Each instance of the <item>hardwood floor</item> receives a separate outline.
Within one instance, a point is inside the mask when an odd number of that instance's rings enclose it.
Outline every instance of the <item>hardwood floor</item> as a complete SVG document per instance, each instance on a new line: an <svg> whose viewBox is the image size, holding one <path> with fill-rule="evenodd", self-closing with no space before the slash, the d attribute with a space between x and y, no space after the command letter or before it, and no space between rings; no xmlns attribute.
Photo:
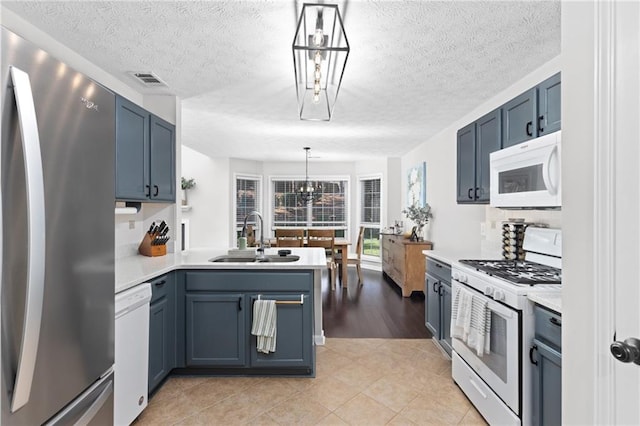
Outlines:
<svg viewBox="0 0 640 426"><path fill-rule="evenodd" d="M402 298L399 287L389 278L383 278L382 272L363 269L364 285L358 287L356 274L354 268L349 268L349 286L345 290L338 281L335 292L330 290L327 273L323 273L322 299L323 303L323 325L326 337L355 338L430 338L431 335L424 325L424 295L420 292L414 292L410 298Z"/></svg>

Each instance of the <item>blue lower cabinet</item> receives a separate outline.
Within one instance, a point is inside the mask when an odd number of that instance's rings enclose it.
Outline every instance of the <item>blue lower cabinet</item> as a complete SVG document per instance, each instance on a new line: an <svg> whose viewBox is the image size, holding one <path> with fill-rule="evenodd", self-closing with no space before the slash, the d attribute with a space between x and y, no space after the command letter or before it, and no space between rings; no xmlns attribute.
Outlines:
<svg viewBox="0 0 640 426"><path fill-rule="evenodd" d="M429 274L425 274L425 325L434 337L438 338L440 334L440 313L440 287L441 285L439 279Z"/></svg>
<svg viewBox="0 0 640 426"><path fill-rule="evenodd" d="M532 356L534 362L533 393L533 425L560 425L562 420L561 409L562 404L561 391L562 387L561 380L562 370L561 354L550 346L545 344L539 340L533 339L533 346L534 350Z"/></svg>
<svg viewBox="0 0 640 426"><path fill-rule="evenodd" d="M175 276L173 272L162 276L151 281L152 295L150 306L149 331L149 355L148 378L148 390L151 394L162 382L176 366L176 295Z"/></svg>
<svg viewBox="0 0 640 426"><path fill-rule="evenodd" d="M535 325L535 337L532 341L530 348L529 356L532 367L532 386L533 402L532 425L560 425L562 420L562 373L561 336L562 318L560 314L537 305L534 307Z"/></svg>
<svg viewBox="0 0 640 426"><path fill-rule="evenodd" d="M179 355L178 363L187 374L264 375L278 374L302 376L313 376L315 372L315 348L313 338L313 271L227 271L184 271L179 295L184 301L184 321L181 325L184 329L183 341L178 332L178 342L184 342L184 362ZM253 315L253 304L258 298L275 300L277 317L276 351L268 354L257 351L257 337L251 334Z"/></svg>
<svg viewBox="0 0 640 426"><path fill-rule="evenodd" d="M441 325L442 323L440 338L439 342L446 352L451 356L452 350L452 343L450 331L452 303L452 293L450 283L442 281L440 286L441 302Z"/></svg>
<svg viewBox="0 0 640 426"><path fill-rule="evenodd" d="M244 294L222 293L218 294L186 294L186 365L203 367L208 366L245 366L245 344L246 338L245 313L243 309L244 299Z"/></svg>
<svg viewBox="0 0 640 426"><path fill-rule="evenodd" d="M252 367L273 369L294 367L312 369L313 364L312 305L308 294L303 295L302 303L300 294L280 294L271 296L267 295L260 297L264 300L271 299L276 300L277 325L276 346L276 351L268 354L257 352L257 337L251 334L250 357L250 363ZM251 304L258 298L254 296ZM251 327L249 324L249 333Z"/></svg>

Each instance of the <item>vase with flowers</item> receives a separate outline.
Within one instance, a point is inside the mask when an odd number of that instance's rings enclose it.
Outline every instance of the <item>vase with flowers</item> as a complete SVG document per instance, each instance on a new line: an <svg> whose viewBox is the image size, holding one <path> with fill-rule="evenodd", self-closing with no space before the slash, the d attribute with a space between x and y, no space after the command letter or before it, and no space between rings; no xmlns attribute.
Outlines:
<svg viewBox="0 0 640 426"><path fill-rule="evenodd" d="M196 183L194 178L186 179L183 177L181 177L181 188L183 191L183 197L182 204L186 206L187 204L188 206L188 190L193 189L191 188L195 187Z"/></svg>
<svg viewBox="0 0 640 426"><path fill-rule="evenodd" d="M412 221L415 225L412 231L411 238L412 241L423 241L423 228L429 221L432 216L431 212L431 208L429 204L426 204L422 207L420 207L415 204L408 207L402 211L408 219Z"/></svg>

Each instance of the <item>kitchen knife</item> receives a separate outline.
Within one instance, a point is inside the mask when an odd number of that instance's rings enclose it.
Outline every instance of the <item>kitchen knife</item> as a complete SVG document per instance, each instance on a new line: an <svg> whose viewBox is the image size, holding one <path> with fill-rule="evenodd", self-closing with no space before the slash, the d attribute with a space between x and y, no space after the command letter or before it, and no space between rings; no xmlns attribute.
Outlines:
<svg viewBox="0 0 640 426"><path fill-rule="evenodd" d="M155 222L153 222L150 227L148 231L148 235L149 234L151 235L153 230L155 226Z"/></svg>
<svg viewBox="0 0 640 426"><path fill-rule="evenodd" d="M167 225L165 221L163 220L160 224L158 229L158 233L161 234L164 230Z"/></svg>
<svg viewBox="0 0 640 426"><path fill-rule="evenodd" d="M163 231L162 231L160 235L163 236L164 236L169 232L169 228L170 227L166 226Z"/></svg>

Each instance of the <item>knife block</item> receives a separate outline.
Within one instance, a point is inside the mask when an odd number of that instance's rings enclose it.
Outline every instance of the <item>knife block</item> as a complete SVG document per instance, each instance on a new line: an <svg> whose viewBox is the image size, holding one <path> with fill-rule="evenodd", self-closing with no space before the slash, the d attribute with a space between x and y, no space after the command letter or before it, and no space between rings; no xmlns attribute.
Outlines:
<svg viewBox="0 0 640 426"><path fill-rule="evenodd" d="M166 244L160 245L153 245L151 244L153 237L147 233L145 233L144 237L138 248L139 253L145 256L153 257L162 256L166 255L167 251L166 250Z"/></svg>

